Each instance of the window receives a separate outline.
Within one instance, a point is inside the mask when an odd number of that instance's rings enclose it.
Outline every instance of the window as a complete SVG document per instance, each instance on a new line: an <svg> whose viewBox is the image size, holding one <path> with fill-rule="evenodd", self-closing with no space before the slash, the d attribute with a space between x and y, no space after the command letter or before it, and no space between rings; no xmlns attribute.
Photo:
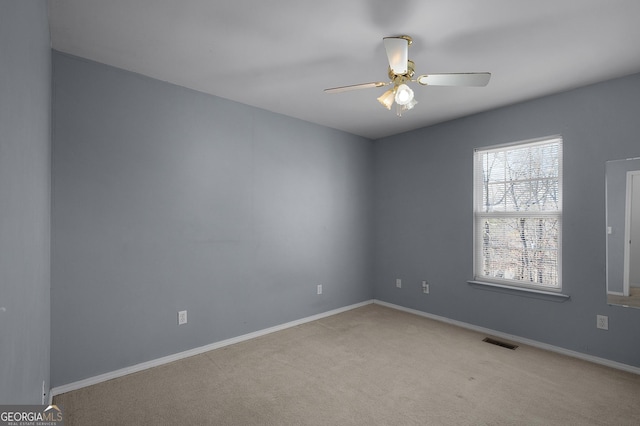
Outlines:
<svg viewBox="0 0 640 426"><path fill-rule="evenodd" d="M562 140L560 136L476 150L474 157L474 279L482 282L557 291L561 291L561 236L562 214Z"/></svg>

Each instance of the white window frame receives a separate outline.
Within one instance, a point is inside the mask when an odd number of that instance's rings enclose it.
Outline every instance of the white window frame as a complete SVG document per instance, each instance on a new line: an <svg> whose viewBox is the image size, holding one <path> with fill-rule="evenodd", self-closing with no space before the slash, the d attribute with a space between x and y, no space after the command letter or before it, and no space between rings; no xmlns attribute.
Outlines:
<svg viewBox="0 0 640 426"><path fill-rule="evenodd" d="M560 135L522 141L474 149L474 156L473 187L474 191L473 208L474 215L473 222L473 254L474 260L473 264L474 282L510 287L517 289L540 291L561 292L562 288L562 205L563 195L562 191L563 183L563 141ZM558 158L558 211L511 211L487 212L483 211L483 170L482 155L489 152L506 151L529 146L544 145L551 143L559 143ZM543 285L530 281L486 276L483 272L483 242L478 229L487 217L496 218L520 217L525 218L529 217L534 218L544 217L556 219L558 224L558 240L557 263L556 267L557 281L556 285Z"/></svg>

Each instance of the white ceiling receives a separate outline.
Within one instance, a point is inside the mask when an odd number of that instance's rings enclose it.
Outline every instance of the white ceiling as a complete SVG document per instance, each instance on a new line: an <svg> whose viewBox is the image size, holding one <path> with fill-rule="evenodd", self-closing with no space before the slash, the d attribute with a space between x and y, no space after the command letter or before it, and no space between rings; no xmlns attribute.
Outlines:
<svg viewBox="0 0 640 426"><path fill-rule="evenodd" d="M375 139L509 104L629 74L640 72L640 0L285 0L49 0L49 8L52 43L54 49L253 106ZM419 105L399 118L375 100L386 88L368 89L336 94L323 93L324 88L376 81L388 81L386 55L381 38L405 33L414 39L408 55L416 64L416 74L447 72L492 72L492 79L487 87L424 87L413 83Z"/></svg>

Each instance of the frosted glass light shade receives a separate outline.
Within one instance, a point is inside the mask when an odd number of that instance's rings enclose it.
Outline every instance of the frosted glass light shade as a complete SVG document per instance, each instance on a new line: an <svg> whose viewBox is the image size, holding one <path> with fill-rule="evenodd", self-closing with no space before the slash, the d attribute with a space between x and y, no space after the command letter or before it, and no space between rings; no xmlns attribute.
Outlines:
<svg viewBox="0 0 640 426"><path fill-rule="evenodd" d="M383 106L389 110L390 110L392 105L394 101L394 89L390 89L386 91L379 97L377 99Z"/></svg>
<svg viewBox="0 0 640 426"><path fill-rule="evenodd" d="M405 84L400 84L396 90L395 98L395 102L400 105L406 105L412 101L414 97L414 91Z"/></svg>

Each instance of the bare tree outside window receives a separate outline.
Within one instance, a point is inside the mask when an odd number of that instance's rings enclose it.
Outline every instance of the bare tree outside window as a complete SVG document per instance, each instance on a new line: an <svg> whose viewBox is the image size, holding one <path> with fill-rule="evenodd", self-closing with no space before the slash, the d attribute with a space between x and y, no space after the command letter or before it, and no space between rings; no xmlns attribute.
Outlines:
<svg viewBox="0 0 640 426"><path fill-rule="evenodd" d="M500 147L477 150L475 154L474 186L475 192L475 230L474 249L475 255L474 272L476 280L560 290L561 286L560 267L560 250L562 210L561 193L562 173L562 140L558 137Z"/></svg>

